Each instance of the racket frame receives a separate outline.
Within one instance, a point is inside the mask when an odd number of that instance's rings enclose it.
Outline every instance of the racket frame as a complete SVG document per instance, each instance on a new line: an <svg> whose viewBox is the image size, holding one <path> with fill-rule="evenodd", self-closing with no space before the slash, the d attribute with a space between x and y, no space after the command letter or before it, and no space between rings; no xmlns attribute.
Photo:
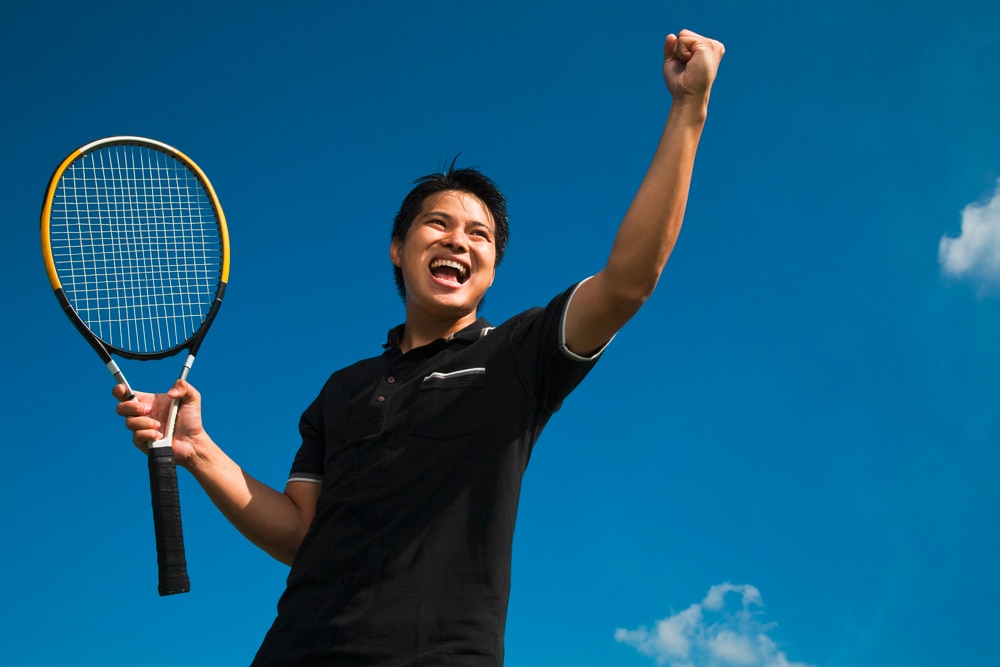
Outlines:
<svg viewBox="0 0 1000 667"><path fill-rule="evenodd" d="M186 380L203 340L218 312L228 283L230 248L227 222L216 192L202 169L188 156L172 146L156 140L132 135L119 135L96 140L82 146L71 153L56 167L47 187L41 214L41 239L46 272L55 295L63 310L74 326L100 357L116 382L126 387L125 401L135 399L134 392L112 354L128 359L144 361L171 357L185 349L189 352L178 378ZM151 352L139 352L123 349L103 339L93 332L76 311L65 293L56 267L51 240L51 218L53 202L63 175L76 160L92 152L115 145L129 145L151 148L177 160L191 171L204 189L213 210L220 235L220 273L219 282L212 304L198 328L185 340L167 349ZM190 588L185 555L176 470L172 447L173 432L179 405L176 398L171 405L163 439L148 443L150 485L157 553L159 580L158 590L161 596L187 592Z"/></svg>

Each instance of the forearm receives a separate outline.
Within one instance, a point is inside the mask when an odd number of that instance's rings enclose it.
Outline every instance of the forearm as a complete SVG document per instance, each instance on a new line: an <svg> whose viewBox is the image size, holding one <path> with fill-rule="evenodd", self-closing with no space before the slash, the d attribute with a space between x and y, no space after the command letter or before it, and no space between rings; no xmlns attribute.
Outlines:
<svg viewBox="0 0 1000 667"><path fill-rule="evenodd" d="M682 225L696 152L706 117L705 104L675 103L671 109L651 164L619 228L605 267L578 289L567 313L565 331L567 346L576 353L586 355L600 348L638 311L652 293L675 244Z"/></svg>
<svg viewBox="0 0 1000 667"><path fill-rule="evenodd" d="M184 467L188 469L223 515L251 542L278 560L290 564L309 526L314 508L309 506L301 507L289 496L258 481L246 473L208 437L196 449L196 453L185 462Z"/></svg>
<svg viewBox="0 0 1000 667"><path fill-rule="evenodd" d="M652 293L674 247L682 226L697 149L707 114L707 95L704 100L676 100L672 105L662 134L649 168L619 228L601 277L615 300L621 302L625 308L638 308Z"/></svg>

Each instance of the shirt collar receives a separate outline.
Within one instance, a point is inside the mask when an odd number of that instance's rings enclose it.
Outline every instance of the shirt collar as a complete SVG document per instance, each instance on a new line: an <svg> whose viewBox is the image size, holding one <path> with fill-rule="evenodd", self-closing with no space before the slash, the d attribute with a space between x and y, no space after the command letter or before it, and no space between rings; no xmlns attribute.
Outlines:
<svg viewBox="0 0 1000 667"><path fill-rule="evenodd" d="M439 339L446 343L454 341L461 341L472 342L488 334L494 327L484 318L480 316L476 321L459 331L443 339ZM382 345L384 349L398 349L402 336L405 324L401 324L389 330L387 337L387 341Z"/></svg>

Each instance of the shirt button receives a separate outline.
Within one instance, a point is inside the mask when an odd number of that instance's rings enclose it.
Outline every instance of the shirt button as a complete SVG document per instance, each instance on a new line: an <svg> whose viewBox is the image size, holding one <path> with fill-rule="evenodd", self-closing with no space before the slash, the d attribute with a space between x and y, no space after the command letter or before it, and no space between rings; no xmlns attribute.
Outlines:
<svg viewBox="0 0 1000 667"><path fill-rule="evenodd" d="M390 376L386 378L387 382L391 384L395 382L396 380L396 378L392 376Z"/></svg>
<svg viewBox="0 0 1000 667"><path fill-rule="evenodd" d="M384 402L386 398L384 395L379 395L376 397L376 401L380 402Z"/></svg>

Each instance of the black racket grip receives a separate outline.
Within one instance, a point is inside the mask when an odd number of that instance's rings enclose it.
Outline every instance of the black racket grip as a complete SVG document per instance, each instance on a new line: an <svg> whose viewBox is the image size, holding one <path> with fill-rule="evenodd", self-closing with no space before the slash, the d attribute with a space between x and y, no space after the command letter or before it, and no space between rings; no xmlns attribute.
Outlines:
<svg viewBox="0 0 1000 667"><path fill-rule="evenodd" d="M161 596L189 592L190 586L186 565L176 467L173 457L172 447L167 446L149 448L149 474L159 577L158 591Z"/></svg>

